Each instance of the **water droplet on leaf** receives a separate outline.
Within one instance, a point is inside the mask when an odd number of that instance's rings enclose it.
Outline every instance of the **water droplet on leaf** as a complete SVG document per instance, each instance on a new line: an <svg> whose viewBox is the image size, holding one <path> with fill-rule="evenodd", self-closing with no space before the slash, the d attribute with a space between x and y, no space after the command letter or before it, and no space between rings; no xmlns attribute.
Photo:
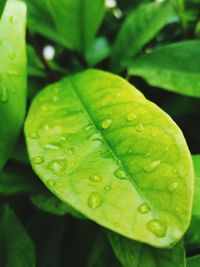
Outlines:
<svg viewBox="0 0 200 267"><path fill-rule="evenodd" d="M161 221L157 219L154 219L150 220L147 224L147 228L155 235L160 238L164 237L166 236L167 228L165 224L166 223L164 223Z"/></svg>
<svg viewBox="0 0 200 267"><path fill-rule="evenodd" d="M149 212L150 210L150 208L147 203L143 203L138 207L138 211L142 214L145 214Z"/></svg>
<svg viewBox="0 0 200 267"><path fill-rule="evenodd" d="M35 139L39 138L39 135L35 132L33 132L29 134L29 136L31 139Z"/></svg>
<svg viewBox="0 0 200 267"><path fill-rule="evenodd" d="M114 174L116 177L123 180L123 179L127 179L126 173L120 168L116 170Z"/></svg>
<svg viewBox="0 0 200 267"><path fill-rule="evenodd" d="M7 88L3 86L4 87L0 87L0 101L4 103L7 102L8 98L8 93Z"/></svg>
<svg viewBox="0 0 200 267"><path fill-rule="evenodd" d="M68 150L68 152L70 155L74 154L75 150L74 147L70 147Z"/></svg>
<svg viewBox="0 0 200 267"><path fill-rule="evenodd" d="M108 185L104 187L105 191L110 191L111 190L111 186Z"/></svg>
<svg viewBox="0 0 200 267"><path fill-rule="evenodd" d="M128 114L127 117L127 121L130 122L136 119L138 117L132 112Z"/></svg>
<svg viewBox="0 0 200 267"><path fill-rule="evenodd" d="M55 173L57 174L61 174L65 171L67 163L67 160L65 159L56 159L58 160L53 160L49 162L48 167L49 168Z"/></svg>
<svg viewBox="0 0 200 267"><path fill-rule="evenodd" d="M47 186L52 187L53 187L57 184L56 183L55 181L50 179L50 180L47 181Z"/></svg>
<svg viewBox="0 0 200 267"><path fill-rule="evenodd" d="M161 161L159 159L158 161L154 161L149 163L144 166L143 167L144 171L148 173L154 172L158 167L160 165Z"/></svg>
<svg viewBox="0 0 200 267"><path fill-rule="evenodd" d="M103 121L101 125L102 128L104 129L108 129L112 124L112 120L111 119L107 119Z"/></svg>
<svg viewBox="0 0 200 267"><path fill-rule="evenodd" d="M94 182L99 182L103 179L102 178L100 175L96 174L90 176L90 180Z"/></svg>
<svg viewBox="0 0 200 267"><path fill-rule="evenodd" d="M44 162L44 159L42 157L38 156L37 156L33 158L32 161L33 163L38 165Z"/></svg>
<svg viewBox="0 0 200 267"><path fill-rule="evenodd" d="M178 186L178 183L176 182L171 183L168 187L168 191L171 192L175 192Z"/></svg>
<svg viewBox="0 0 200 267"><path fill-rule="evenodd" d="M136 126L136 131L138 132L142 132L144 130L144 126L141 124L140 124Z"/></svg>
<svg viewBox="0 0 200 267"><path fill-rule="evenodd" d="M102 205L102 198L98 192L92 192L88 198L88 206L91 208L97 208Z"/></svg>

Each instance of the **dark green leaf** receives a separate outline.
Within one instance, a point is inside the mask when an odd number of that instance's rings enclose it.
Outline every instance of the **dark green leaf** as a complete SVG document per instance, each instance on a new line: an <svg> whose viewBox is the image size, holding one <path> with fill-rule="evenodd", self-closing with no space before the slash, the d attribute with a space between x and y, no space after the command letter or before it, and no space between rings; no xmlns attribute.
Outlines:
<svg viewBox="0 0 200 267"><path fill-rule="evenodd" d="M7 1L8 0L1 0L0 3L0 19L1 21L1 17L4 10L5 5Z"/></svg>
<svg viewBox="0 0 200 267"><path fill-rule="evenodd" d="M111 244L116 256L123 266L128 267L161 267L159 266L166 267L185 267L185 254L184 249L183 242L181 241L171 249L157 249L147 245L137 242L130 240L112 232L108 232L108 236Z"/></svg>
<svg viewBox="0 0 200 267"><path fill-rule="evenodd" d="M4 206L0 208L0 266L3 267L35 267L35 252L33 244L30 238L19 220L15 214L9 206Z"/></svg>
<svg viewBox="0 0 200 267"><path fill-rule="evenodd" d="M199 267L200 265L200 256L198 255L199 256L190 257L192 258L187 258L187 267Z"/></svg>
<svg viewBox="0 0 200 267"><path fill-rule="evenodd" d="M135 88L119 77L108 73L96 70L89 70L49 86L38 95L33 102L26 121L25 130L29 155L33 168L44 183L57 197L89 218L104 226L130 238L160 247L167 247L172 245L180 239L188 226L191 215L194 176L191 156L181 131L169 116L148 100Z"/></svg>
<svg viewBox="0 0 200 267"><path fill-rule="evenodd" d="M172 5L168 2L169 3L151 3L140 6L138 9L133 11L126 19L119 32L113 48L112 59L112 65L114 70L120 70L123 66L125 61L131 58L137 54L145 44L149 41L158 33L161 28L163 28L169 18L173 13L173 9Z"/></svg>
<svg viewBox="0 0 200 267"><path fill-rule="evenodd" d="M0 136L0 171L9 157L12 150L13 150L23 123L25 113L26 95L26 60L25 37L26 11L26 7L23 3L13 0L15 1L8 1L0 23L0 34L1 32L0 41L0 123L1 127Z"/></svg>
<svg viewBox="0 0 200 267"><path fill-rule="evenodd" d="M120 263L115 256L109 243L105 236L101 233L101 235L99 235L95 242L88 261L87 267L123 267Z"/></svg>
<svg viewBox="0 0 200 267"><path fill-rule="evenodd" d="M143 77L150 85L157 86L167 90L185 95L196 97L200 97L200 84L199 80L200 66L200 41L185 41L178 43L169 45L161 47L155 50L151 53L144 55L136 59L129 64L128 70L130 75L135 75Z"/></svg>

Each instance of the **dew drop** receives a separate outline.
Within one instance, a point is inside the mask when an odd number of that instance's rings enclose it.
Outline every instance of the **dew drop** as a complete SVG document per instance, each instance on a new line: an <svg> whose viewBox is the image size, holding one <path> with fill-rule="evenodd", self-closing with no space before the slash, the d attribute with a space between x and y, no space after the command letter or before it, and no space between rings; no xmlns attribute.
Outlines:
<svg viewBox="0 0 200 267"><path fill-rule="evenodd" d="M97 208L102 205L102 198L98 192L92 192L88 198L88 206L91 208Z"/></svg>
<svg viewBox="0 0 200 267"><path fill-rule="evenodd" d="M138 211L142 214L145 214L149 212L150 210L150 208L147 203L143 203L138 207Z"/></svg>
<svg viewBox="0 0 200 267"><path fill-rule="evenodd" d="M10 59L13 60L14 60L15 56L15 53L10 53L9 56Z"/></svg>
<svg viewBox="0 0 200 267"><path fill-rule="evenodd" d="M67 160L65 159L56 159L58 160L53 160L48 163L48 168L52 170L54 173L59 174L64 174L62 173L66 170Z"/></svg>
<svg viewBox="0 0 200 267"><path fill-rule="evenodd" d="M93 129L93 125L88 125L85 127L85 131L89 131L89 130Z"/></svg>
<svg viewBox="0 0 200 267"><path fill-rule="evenodd" d="M19 72L15 71L8 71L7 74L8 76L12 77L16 76L15 77L19 76Z"/></svg>
<svg viewBox="0 0 200 267"><path fill-rule="evenodd" d="M111 186L108 185L104 187L105 192L106 191L110 191L111 190Z"/></svg>
<svg viewBox="0 0 200 267"><path fill-rule="evenodd" d="M136 119L138 117L132 112L128 114L127 113L127 118L126 118L128 122L130 122Z"/></svg>
<svg viewBox="0 0 200 267"><path fill-rule="evenodd" d="M136 131L138 132L142 132L144 130L144 126L141 124L140 124L136 126Z"/></svg>
<svg viewBox="0 0 200 267"><path fill-rule="evenodd" d="M54 187L56 184L57 183L53 180L51 179L47 181L47 186L52 187Z"/></svg>
<svg viewBox="0 0 200 267"><path fill-rule="evenodd" d="M150 164L145 164L147 165L143 166L143 170L148 173L154 172L158 167L160 165L161 161L159 159L158 161L154 161L149 163Z"/></svg>
<svg viewBox="0 0 200 267"><path fill-rule="evenodd" d="M29 136L31 139L35 139L39 138L39 135L35 132L33 132L29 134Z"/></svg>
<svg viewBox="0 0 200 267"><path fill-rule="evenodd" d="M161 221L157 219L154 219L150 220L147 224L147 228L156 236L160 238L162 238L166 236L167 228L165 224Z"/></svg>
<svg viewBox="0 0 200 267"><path fill-rule="evenodd" d="M45 148L48 149L54 150L59 149L59 145L57 145L49 143L50 144L46 144Z"/></svg>
<svg viewBox="0 0 200 267"><path fill-rule="evenodd" d="M116 177L123 180L123 179L127 179L126 173L120 168L116 170L114 174Z"/></svg>
<svg viewBox="0 0 200 267"><path fill-rule="evenodd" d="M171 183L168 187L168 191L171 192L175 192L178 186L178 183L176 182Z"/></svg>
<svg viewBox="0 0 200 267"><path fill-rule="evenodd" d="M12 24L14 24L15 20L14 16L10 16L9 18L9 22Z"/></svg>
<svg viewBox="0 0 200 267"><path fill-rule="evenodd" d="M8 98L8 93L7 88L3 86L4 87L0 87L0 101L4 103L7 102Z"/></svg>
<svg viewBox="0 0 200 267"><path fill-rule="evenodd" d="M127 152L127 154L132 154L133 153L133 149L131 148L129 148Z"/></svg>
<svg viewBox="0 0 200 267"><path fill-rule="evenodd" d="M33 163L38 165L44 162L44 159L42 157L38 156L37 156L32 159Z"/></svg>
<svg viewBox="0 0 200 267"><path fill-rule="evenodd" d="M149 153L148 151L145 155L145 158L149 158L151 155L150 151Z"/></svg>
<svg viewBox="0 0 200 267"><path fill-rule="evenodd" d="M104 129L108 129L112 124L112 120L111 119L107 119L103 121L101 125L102 128Z"/></svg>
<svg viewBox="0 0 200 267"><path fill-rule="evenodd" d="M98 182L102 181L102 177L100 175L96 174L90 176L90 180L94 182Z"/></svg>
<svg viewBox="0 0 200 267"><path fill-rule="evenodd" d="M68 152L70 155L74 154L75 150L74 147L70 147L68 150Z"/></svg>

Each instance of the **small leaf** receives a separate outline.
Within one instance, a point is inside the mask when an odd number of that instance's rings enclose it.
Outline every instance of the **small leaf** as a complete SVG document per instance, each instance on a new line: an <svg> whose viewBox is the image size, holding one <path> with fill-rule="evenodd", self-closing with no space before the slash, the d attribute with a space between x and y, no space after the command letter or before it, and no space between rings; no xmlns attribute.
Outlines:
<svg viewBox="0 0 200 267"><path fill-rule="evenodd" d="M0 267L20 267L24 266L35 267L35 250L32 242L26 231L19 220L15 214L9 206L4 206L0 208L0 252L1 250L0 259Z"/></svg>
<svg viewBox="0 0 200 267"><path fill-rule="evenodd" d="M185 41L174 44L167 45L159 48L155 50L151 53L144 55L136 59L129 64L128 70L130 75L135 75L143 77L150 85L157 86L164 89L184 95L196 97L200 97L200 84L199 80L200 64L200 49L199 51L200 41Z"/></svg>
<svg viewBox="0 0 200 267"><path fill-rule="evenodd" d="M200 255L198 255L193 257L187 258L187 267L199 267L200 265Z"/></svg>
<svg viewBox="0 0 200 267"><path fill-rule="evenodd" d="M96 70L89 70L49 86L36 96L32 104L25 125L25 133L29 156L34 170L49 189L61 200L97 223L130 238L160 247L166 247L171 246L179 240L187 229L191 215L194 176L191 157L182 133L172 119L155 105L149 101L135 88L119 77L108 73Z"/></svg>
<svg viewBox="0 0 200 267"><path fill-rule="evenodd" d="M0 64L0 123L1 127L0 136L0 171L9 157L11 152L14 148L20 131L23 124L26 104L26 62L25 39L26 9L25 5L18 1L10 1L7 2L0 24L0 59L1 57Z"/></svg>
<svg viewBox="0 0 200 267"><path fill-rule="evenodd" d="M146 43L152 39L164 26L169 18L173 13L173 9L172 5L168 2L169 3L151 3L142 5L137 9L132 12L127 18L121 28L118 35L113 48L112 61L112 66L114 70L119 71L124 67L124 62L136 55Z"/></svg>
<svg viewBox="0 0 200 267"><path fill-rule="evenodd" d="M181 241L171 249L167 249L163 250L159 249L137 242L131 240L123 237L114 233L109 231L108 234L109 239L116 256L123 266L130 267L146 267L148 262L148 267L160 266L165 267L185 267L185 254L184 249L183 242Z"/></svg>

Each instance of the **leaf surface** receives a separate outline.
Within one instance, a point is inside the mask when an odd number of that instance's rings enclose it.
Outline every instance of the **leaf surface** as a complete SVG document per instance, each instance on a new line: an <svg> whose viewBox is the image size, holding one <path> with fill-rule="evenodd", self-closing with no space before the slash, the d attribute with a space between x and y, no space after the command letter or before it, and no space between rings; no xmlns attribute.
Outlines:
<svg viewBox="0 0 200 267"><path fill-rule="evenodd" d="M193 168L190 154L181 131L168 115L147 99L135 88L120 77L104 72L96 70L90 70L68 78L49 86L36 97L30 109L25 125L25 132L29 155L34 170L50 190L60 199L99 224L130 238L160 247L167 247L172 245L180 239L188 226L191 215L193 188Z"/></svg>
<svg viewBox="0 0 200 267"><path fill-rule="evenodd" d="M35 267L35 250L32 242L21 223L13 211L9 206L4 206L0 208L0 249L1 253L0 258L0 267L20 267L24 266Z"/></svg>
<svg viewBox="0 0 200 267"><path fill-rule="evenodd" d="M125 21L120 30L118 34L113 48L112 59L112 65L115 70L120 70L123 66L125 61L131 58L137 54L145 44L149 41L163 28L166 23L168 19L173 13L173 6L169 3L151 3L142 5L137 9L132 11Z"/></svg>
<svg viewBox="0 0 200 267"><path fill-rule="evenodd" d="M200 265L200 256L198 255L193 257L187 258L187 267L199 267Z"/></svg>
<svg viewBox="0 0 200 267"><path fill-rule="evenodd" d="M5 8L0 24L0 100L0 123L1 127L0 136L0 170L3 167L15 145L24 120L26 101L26 60L25 37L26 13L26 8L23 3L16 1L8 1Z"/></svg>
<svg viewBox="0 0 200 267"><path fill-rule="evenodd" d="M134 75L143 77L149 84L155 86L177 93L189 96L196 97L200 97L200 84L199 80L200 64L200 49L199 51L200 41L184 41L178 43L167 45L159 48L148 54L139 57L130 63L128 69L130 75Z"/></svg>
<svg viewBox="0 0 200 267"><path fill-rule="evenodd" d="M123 237L119 235L109 231L108 234L109 239L116 256L123 266L128 267L148 267L161 267L159 266L166 267L185 267L185 253L184 248L182 240L171 249L158 249Z"/></svg>

